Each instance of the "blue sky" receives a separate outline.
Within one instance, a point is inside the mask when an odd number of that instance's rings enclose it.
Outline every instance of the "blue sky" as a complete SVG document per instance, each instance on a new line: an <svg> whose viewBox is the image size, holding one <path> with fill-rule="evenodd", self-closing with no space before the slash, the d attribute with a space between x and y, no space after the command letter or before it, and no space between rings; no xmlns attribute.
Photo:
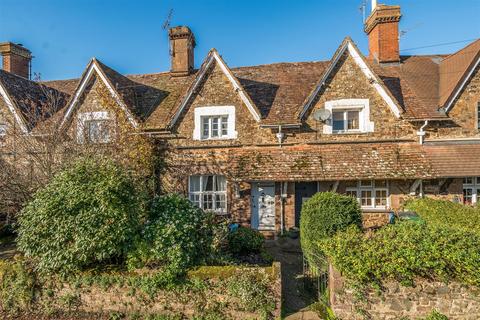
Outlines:
<svg viewBox="0 0 480 320"><path fill-rule="evenodd" d="M118 71L129 74L162 72L169 69L168 43L167 32L161 27L169 12L173 8L172 25L189 25L194 32L197 40L196 55L196 67L200 64L210 48L216 47L230 66L237 66L296 61L309 61L329 59L345 36L350 35L363 52L367 54L367 39L363 32L361 12L359 8L363 0L246 0L240 1L224 0L14 0L0 0L0 41L11 41L23 44L34 53L32 71L40 73L43 80L75 78L80 76L91 57L95 56ZM450 45L430 47L412 50L407 49L471 39L480 38L480 0L386 0L378 2L401 5L403 16L399 29L407 32L401 39L402 54L448 53L465 46L465 42ZM367 0L367 11L371 3Z"/></svg>

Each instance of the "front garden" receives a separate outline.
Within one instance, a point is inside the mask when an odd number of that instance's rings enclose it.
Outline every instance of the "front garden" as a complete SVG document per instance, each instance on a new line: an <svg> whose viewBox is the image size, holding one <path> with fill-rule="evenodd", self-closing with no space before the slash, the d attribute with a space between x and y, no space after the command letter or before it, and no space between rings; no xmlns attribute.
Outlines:
<svg viewBox="0 0 480 320"><path fill-rule="evenodd" d="M453 316L469 314L474 317L480 313L480 273L480 238L479 227L480 209L440 200L418 199L408 202L406 208L418 213L420 219L413 221L398 221L374 231L361 229L360 209L353 198L331 193L316 194L302 209L301 231L302 247L311 264L319 269L327 268L327 261L335 268L330 277L331 282L343 281L342 290L347 293L348 299L342 298L335 289L336 283L330 284L331 291L324 294L336 295L333 300L331 296L327 300L334 301L335 306L344 319L353 314L367 318L380 318L387 317L389 311L400 316L414 314L416 318L432 313L438 319L447 319L441 317L437 309ZM326 305L323 312L333 318L332 310ZM423 305L419 304L417 300L423 300ZM461 301L462 307L455 305Z"/></svg>
<svg viewBox="0 0 480 320"><path fill-rule="evenodd" d="M263 249L264 238L255 231L234 225L194 206L186 199L177 195L151 196L142 180L132 176L121 166L105 158L88 158L76 162L58 174L43 188L37 192L19 216L15 230L17 247L20 253L12 259L4 260L0 265L0 308L5 316L49 317L73 316L84 314L111 317L115 319L226 319L245 318L268 319L279 315L280 271Z"/></svg>

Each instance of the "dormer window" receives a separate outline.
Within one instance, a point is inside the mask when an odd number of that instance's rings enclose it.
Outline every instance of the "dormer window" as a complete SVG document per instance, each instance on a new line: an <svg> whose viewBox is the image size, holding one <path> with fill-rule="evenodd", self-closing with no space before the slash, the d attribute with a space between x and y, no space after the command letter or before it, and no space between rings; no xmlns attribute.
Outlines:
<svg viewBox="0 0 480 320"><path fill-rule="evenodd" d="M374 132L374 124L370 120L369 99L342 99L340 100L327 101L325 104L325 109L331 112L331 118L327 120L323 127L323 134L336 134L359 133Z"/></svg>
<svg viewBox="0 0 480 320"><path fill-rule="evenodd" d="M0 146L4 145L6 139L7 131L7 125L3 123L0 123Z"/></svg>
<svg viewBox="0 0 480 320"><path fill-rule="evenodd" d="M195 109L193 139L196 140L212 140L235 139L237 138L237 133L235 130L235 106L213 106L211 107L198 107Z"/></svg>
<svg viewBox="0 0 480 320"><path fill-rule="evenodd" d="M77 137L77 141L80 143L103 144L111 142L112 132L112 121L109 116L108 112L88 112L80 114L78 118Z"/></svg>

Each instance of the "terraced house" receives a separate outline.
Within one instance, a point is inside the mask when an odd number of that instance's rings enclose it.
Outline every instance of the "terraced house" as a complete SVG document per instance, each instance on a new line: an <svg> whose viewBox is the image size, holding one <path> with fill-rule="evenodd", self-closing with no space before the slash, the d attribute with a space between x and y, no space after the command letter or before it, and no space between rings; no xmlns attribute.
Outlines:
<svg viewBox="0 0 480 320"><path fill-rule="evenodd" d="M163 156L169 169L161 177L163 192L181 192L202 208L231 216L234 220L271 234L298 225L302 203L315 193L330 190L356 197L364 211L366 224L384 223L389 212L399 210L407 197L418 195L444 197L460 202L475 203L480 195L480 39L451 54L401 56L399 52L399 23L401 16L400 6L378 5L373 9L364 26L369 43L369 55L363 55L349 37L344 39L329 61L286 63L230 68L217 50L211 49L198 70L194 68L195 37L189 28L183 26L170 29L171 68L169 72L128 76L122 75L96 59L92 59L80 79L44 82L43 86L61 98L62 103L42 121L31 121L25 110L40 110L45 102L45 89L41 90L38 82L29 80L30 50L10 42L0 45L4 70L0 72L0 137L5 145L13 131L20 131L25 135L40 135L43 122L55 123L58 134L65 134L78 144L107 144L115 138L115 131L109 124L116 123L116 113L108 111L98 98L100 88L106 89L118 110L135 130L152 137L164 148Z"/></svg>

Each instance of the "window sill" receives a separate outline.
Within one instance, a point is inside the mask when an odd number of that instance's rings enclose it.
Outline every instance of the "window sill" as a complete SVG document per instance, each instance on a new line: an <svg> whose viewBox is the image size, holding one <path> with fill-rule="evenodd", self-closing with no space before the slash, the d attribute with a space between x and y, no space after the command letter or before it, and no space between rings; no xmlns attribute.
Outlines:
<svg viewBox="0 0 480 320"><path fill-rule="evenodd" d="M217 138L202 138L197 141L214 141L229 140L233 140L236 138L228 137L221 137Z"/></svg>
<svg viewBox="0 0 480 320"><path fill-rule="evenodd" d="M366 134L370 132L362 131L336 131L338 132L333 131L332 134L333 135L351 135Z"/></svg>

